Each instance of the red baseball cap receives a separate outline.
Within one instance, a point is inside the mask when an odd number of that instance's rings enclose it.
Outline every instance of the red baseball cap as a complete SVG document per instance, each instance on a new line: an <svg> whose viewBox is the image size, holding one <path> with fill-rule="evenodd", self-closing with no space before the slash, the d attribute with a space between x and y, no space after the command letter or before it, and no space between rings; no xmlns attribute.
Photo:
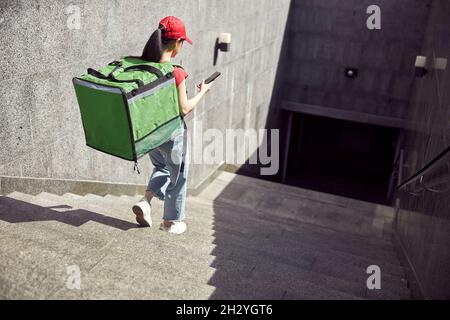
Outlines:
<svg viewBox="0 0 450 320"><path fill-rule="evenodd" d="M165 30L163 33L163 37L165 38L174 39L181 39L185 40L190 44L192 45L192 40L187 36L185 26L183 22L178 18L174 16L167 16L161 20L159 24L163 26Z"/></svg>

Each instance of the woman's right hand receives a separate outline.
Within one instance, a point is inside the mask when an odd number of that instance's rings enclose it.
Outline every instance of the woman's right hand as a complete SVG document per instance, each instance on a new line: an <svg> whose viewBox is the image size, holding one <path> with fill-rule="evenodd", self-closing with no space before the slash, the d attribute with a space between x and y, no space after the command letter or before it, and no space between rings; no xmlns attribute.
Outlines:
<svg viewBox="0 0 450 320"><path fill-rule="evenodd" d="M207 85L203 79L202 82L202 83L198 85L197 86L197 87L199 91L199 93L201 93L206 94L210 89L213 83L214 82L212 82L208 84Z"/></svg>

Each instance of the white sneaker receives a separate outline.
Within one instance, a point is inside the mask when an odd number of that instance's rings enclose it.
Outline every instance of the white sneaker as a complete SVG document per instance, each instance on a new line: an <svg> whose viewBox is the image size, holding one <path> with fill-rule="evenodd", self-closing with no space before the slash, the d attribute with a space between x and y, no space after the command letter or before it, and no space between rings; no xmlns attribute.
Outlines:
<svg viewBox="0 0 450 320"><path fill-rule="evenodd" d="M184 233L187 229L187 227L186 223L179 221L173 221L171 226L170 227L166 227L163 222L162 224L161 222L160 229L160 230L165 231L172 234L179 234L177 235Z"/></svg>
<svg viewBox="0 0 450 320"><path fill-rule="evenodd" d="M151 206L149 202L145 199L143 199L132 207L133 212L136 216L136 220L138 224L142 227L151 227L152 225L151 212Z"/></svg>

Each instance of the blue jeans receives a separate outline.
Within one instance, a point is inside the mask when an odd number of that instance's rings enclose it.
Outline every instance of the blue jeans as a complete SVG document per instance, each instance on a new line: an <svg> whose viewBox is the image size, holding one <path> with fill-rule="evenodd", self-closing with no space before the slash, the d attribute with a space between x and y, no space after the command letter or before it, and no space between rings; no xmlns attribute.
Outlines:
<svg viewBox="0 0 450 320"><path fill-rule="evenodd" d="M147 190L164 202L164 212L163 219L166 221L183 221L185 218L185 202L187 186L188 166L187 160L189 155L187 153L183 164L184 135L187 134L186 129L179 134L164 144L154 150L150 151L149 155L154 168L152 175L148 184ZM186 153L189 152L186 145Z"/></svg>

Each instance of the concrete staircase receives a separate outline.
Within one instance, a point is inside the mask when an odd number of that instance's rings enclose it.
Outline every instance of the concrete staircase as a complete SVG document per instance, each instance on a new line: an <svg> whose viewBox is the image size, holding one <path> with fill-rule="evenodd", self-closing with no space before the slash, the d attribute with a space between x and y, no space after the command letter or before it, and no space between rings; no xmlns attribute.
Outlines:
<svg viewBox="0 0 450 320"><path fill-rule="evenodd" d="M180 236L173 236L158 230L162 212L162 201L153 201L154 228L138 228L130 208L140 197L65 194L61 196L45 193L30 195L16 192L0 197L0 298L7 299L245 299L411 299L404 268L400 264L392 238L393 208L292 187L224 172L197 197L189 197L186 206L188 218L188 232ZM381 267L381 290L367 290L367 269L371 264ZM78 267L80 271L80 289L73 288L73 272Z"/></svg>

